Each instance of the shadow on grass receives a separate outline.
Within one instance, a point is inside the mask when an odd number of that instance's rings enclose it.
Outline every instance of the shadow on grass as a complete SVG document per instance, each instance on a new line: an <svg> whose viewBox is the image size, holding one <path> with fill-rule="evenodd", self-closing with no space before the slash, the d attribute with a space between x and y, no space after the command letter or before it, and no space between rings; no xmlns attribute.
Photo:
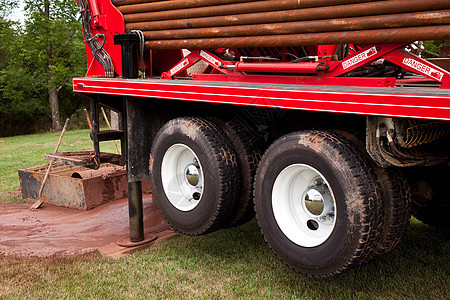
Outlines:
<svg viewBox="0 0 450 300"><path fill-rule="evenodd" d="M266 245L255 220L243 226L220 231L200 237L179 237L118 260L106 259L95 253L66 259L51 258L41 259L13 259L0 256L0 298L42 299L67 297L71 298L118 299L223 299L448 299L449 265L449 250L448 232L435 229L413 219L404 240L395 250L376 261L354 268L336 277L319 280L303 277L292 271L278 260Z"/></svg>
<svg viewBox="0 0 450 300"><path fill-rule="evenodd" d="M253 221L246 225L236 228L224 230L202 237L183 237L178 246L184 247L186 256L182 259L200 261L199 268L203 265L218 272L230 272L236 274L242 274L245 285L250 286L255 284L252 278L269 285L275 290L287 292L293 297L346 299L351 298L390 298L445 299L448 295L450 246L448 232L430 227L416 220L412 219L404 240L390 253L373 262L354 268L338 276L321 280L306 278L295 273L285 266L271 253L257 227L257 223Z"/></svg>

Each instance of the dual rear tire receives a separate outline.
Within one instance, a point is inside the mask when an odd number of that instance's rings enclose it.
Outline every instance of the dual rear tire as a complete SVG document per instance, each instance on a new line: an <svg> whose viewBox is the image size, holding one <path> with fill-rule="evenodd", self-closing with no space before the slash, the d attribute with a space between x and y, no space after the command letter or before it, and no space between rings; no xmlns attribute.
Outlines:
<svg viewBox="0 0 450 300"><path fill-rule="evenodd" d="M319 131L305 131L286 135L278 140L267 150L260 163L255 180L255 208L260 228L268 244L277 256L292 269L304 275L315 277L326 277L339 273L353 265L359 264L371 255L379 237L377 230L382 225L382 207L379 201L379 188L374 175L366 161L359 151L344 139L336 134Z"/></svg>
<svg viewBox="0 0 450 300"><path fill-rule="evenodd" d="M200 235L212 232L219 229L241 225L254 217L253 200L253 179L260 156L258 151L250 146L248 135L244 129L235 127L218 120L211 120L199 118L186 117L171 120L162 127L155 138L151 153L150 170L153 194L161 212L170 225L178 232L188 235Z"/></svg>
<svg viewBox="0 0 450 300"><path fill-rule="evenodd" d="M236 156L229 143L218 127L213 123L204 119L196 118L180 118L169 121L161 128L154 140L150 160L150 171L153 194L160 211L170 225L177 231L186 235L200 235L215 231L223 227L231 217L231 212L237 201L240 190L240 179Z"/></svg>
<svg viewBox="0 0 450 300"><path fill-rule="evenodd" d="M401 180L384 171L376 172L359 149L338 134L316 130L296 132L282 137L272 144L262 158L256 173L256 165L260 158L245 139L225 123L198 118L177 118L164 125L155 138L150 159L150 166L153 195L163 216L176 231L188 235L200 235L246 222L252 217L253 210L251 188L254 180L254 203L259 225L268 245L281 260L296 272L313 277L328 277L390 251L399 241L403 235L407 218L400 207L391 214L391 208L407 203L407 191L401 188ZM390 186L376 181L383 176L387 176ZM392 201L382 200L386 197L394 196Z"/></svg>

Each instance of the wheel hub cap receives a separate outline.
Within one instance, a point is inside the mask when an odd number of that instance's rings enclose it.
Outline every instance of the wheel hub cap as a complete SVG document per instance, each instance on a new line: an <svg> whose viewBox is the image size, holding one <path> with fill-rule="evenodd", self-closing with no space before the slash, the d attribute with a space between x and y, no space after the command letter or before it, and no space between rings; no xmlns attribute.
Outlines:
<svg viewBox="0 0 450 300"><path fill-rule="evenodd" d="M170 203L176 208L182 211L188 211L192 210L198 205L201 200L203 191L203 175L202 168L197 156L193 150L184 144L175 144L167 150L163 158L161 166L161 178L164 190L165 193Z"/></svg>
<svg viewBox="0 0 450 300"><path fill-rule="evenodd" d="M296 244L305 247L314 247L318 246L324 242L330 237L335 225L336 212L334 196L328 183L322 174L311 166L300 164L294 164L287 167L279 173L273 186L272 195L272 205L275 218L277 223L287 238Z"/></svg>

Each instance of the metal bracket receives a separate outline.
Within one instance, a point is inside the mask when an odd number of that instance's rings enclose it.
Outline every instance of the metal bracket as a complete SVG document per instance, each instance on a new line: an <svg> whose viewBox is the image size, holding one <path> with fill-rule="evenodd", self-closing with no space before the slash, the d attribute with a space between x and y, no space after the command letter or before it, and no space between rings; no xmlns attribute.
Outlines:
<svg viewBox="0 0 450 300"><path fill-rule="evenodd" d="M340 76L353 71L366 65L367 65L389 53L399 48L403 48L410 43L389 43L387 44L378 44L380 45L373 44L367 45L355 53L347 57L341 61L340 65L330 72L324 73L321 75L324 77L335 77Z"/></svg>
<svg viewBox="0 0 450 300"><path fill-rule="evenodd" d="M435 81L442 83L441 88L450 88L450 72L416 55L400 49L397 49L383 56L387 60L403 68L426 77Z"/></svg>
<svg viewBox="0 0 450 300"><path fill-rule="evenodd" d="M227 65L234 65L234 63L222 60L218 57L210 52L205 50L188 50L191 52L168 71L163 73L161 77L163 79L173 79L175 75L176 75L190 67L196 63L200 60L204 61L210 66L222 73L227 75L236 73L232 70L227 69Z"/></svg>

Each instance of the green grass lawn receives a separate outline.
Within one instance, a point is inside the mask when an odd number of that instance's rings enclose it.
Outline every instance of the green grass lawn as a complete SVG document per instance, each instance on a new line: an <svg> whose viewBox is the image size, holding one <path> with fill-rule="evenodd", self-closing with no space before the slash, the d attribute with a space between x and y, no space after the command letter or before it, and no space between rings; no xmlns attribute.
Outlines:
<svg viewBox="0 0 450 300"><path fill-rule="evenodd" d="M255 220L241 227L219 231L202 237L186 237L182 236L118 260L105 258L96 253L68 259L49 258L43 259L19 259L0 256L0 299L171 299L448 299L450 276L450 245L447 232L427 226L413 218L404 240L394 251L378 260L356 268L336 277L320 280L305 278L293 272L281 263L271 252L266 245ZM42 155L53 150L60 134L45 134L6 138L0 138L1 184L1 202L16 202L9 192L19 188L17 168L30 167L45 163ZM60 150L92 149L87 130L67 132ZM115 148L112 143L102 149L113 152Z"/></svg>

